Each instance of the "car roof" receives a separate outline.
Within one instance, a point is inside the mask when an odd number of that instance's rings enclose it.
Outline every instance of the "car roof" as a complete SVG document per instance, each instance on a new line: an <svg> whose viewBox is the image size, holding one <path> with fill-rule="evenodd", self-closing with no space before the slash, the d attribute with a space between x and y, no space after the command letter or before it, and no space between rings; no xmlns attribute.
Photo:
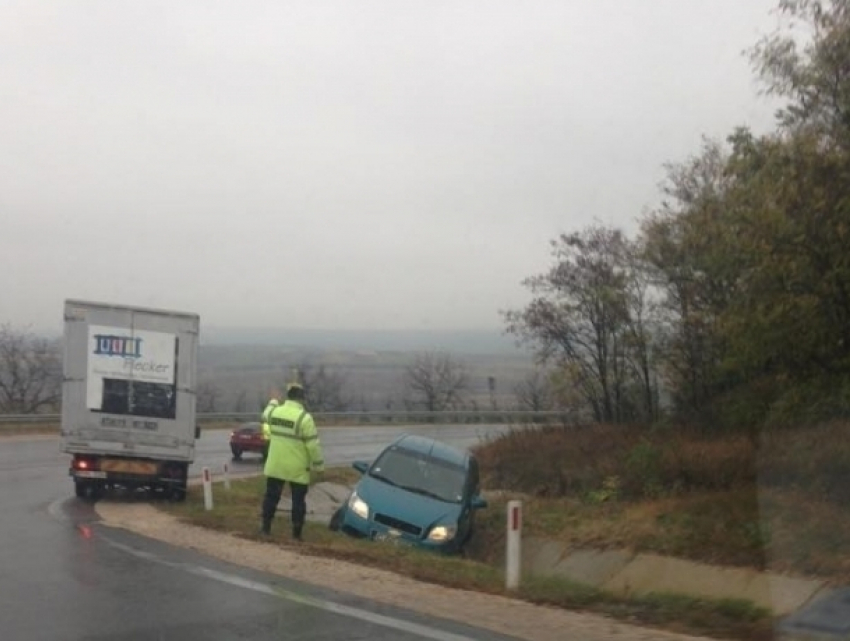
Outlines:
<svg viewBox="0 0 850 641"><path fill-rule="evenodd" d="M393 445L445 461L459 466L466 467L470 457L469 453L465 451L447 444L436 439L419 435L408 434L404 434L394 441Z"/></svg>

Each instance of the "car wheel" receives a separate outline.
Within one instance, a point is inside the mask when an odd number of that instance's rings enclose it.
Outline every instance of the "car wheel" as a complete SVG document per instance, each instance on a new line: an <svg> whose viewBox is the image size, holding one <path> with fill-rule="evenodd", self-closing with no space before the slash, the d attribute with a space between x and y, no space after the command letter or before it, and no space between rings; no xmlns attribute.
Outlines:
<svg viewBox="0 0 850 641"><path fill-rule="evenodd" d="M240 460L242 455L242 451L238 448L232 448L231 447L232 451L233 460L236 461Z"/></svg>
<svg viewBox="0 0 850 641"><path fill-rule="evenodd" d="M332 531L338 531L341 527L343 519L343 508L341 507L335 511L330 520L329 525L329 529Z"/></svg>

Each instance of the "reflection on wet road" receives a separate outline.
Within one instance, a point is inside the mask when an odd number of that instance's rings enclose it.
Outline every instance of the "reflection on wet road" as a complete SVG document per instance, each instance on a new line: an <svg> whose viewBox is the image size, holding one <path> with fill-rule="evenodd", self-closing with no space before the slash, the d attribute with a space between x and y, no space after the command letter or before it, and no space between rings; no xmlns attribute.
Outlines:
<svg viewBox="0 0 850 641"><path fill-rule="evenodd" d="M233 566L127 533L99 526L92 507L73 498L72 482L67 475L68 457L60 453L56 438L0 440L0 569L0 630L4 639L120 640L177 639L181 641L231 639L342 639L459 641L463 639L502 639L498 635L370 603L348 595L330 593L303 584ZM321 432L328 464L346 464L357 459L370 459L394 436L404 431L431 434L466 448L501 427L489 426L455 428L441 426L397 428L325 428ZM228 431L208 431L200 439L193 475L205 466L215 469L229 459ZM234 472L260 470L259 459L246 458L243 462L231 462Z"/></svg>

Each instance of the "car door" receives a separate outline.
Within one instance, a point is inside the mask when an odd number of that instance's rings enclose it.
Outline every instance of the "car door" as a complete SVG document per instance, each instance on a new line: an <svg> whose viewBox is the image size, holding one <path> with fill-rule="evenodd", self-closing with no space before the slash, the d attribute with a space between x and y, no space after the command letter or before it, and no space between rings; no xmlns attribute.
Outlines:
<svg viewBox="0 0 850 641"><path fill-rule="evenodd" d="M459 540L465 542L471 536L474 529L475 510L471 507L472 500L479 492L479 473L477 461L474 457L470 457L468 461L467 474L464 493L461 517L458 524L458 534Z"/></svg>

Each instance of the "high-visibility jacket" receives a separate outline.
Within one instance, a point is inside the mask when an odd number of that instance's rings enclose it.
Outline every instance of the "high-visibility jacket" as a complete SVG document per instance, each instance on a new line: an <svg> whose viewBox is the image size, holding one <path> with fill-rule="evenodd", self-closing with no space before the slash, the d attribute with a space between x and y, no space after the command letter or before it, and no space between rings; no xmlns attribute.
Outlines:
<svg viewBox="0 0 850 641"><path fill-rule="evenodd" d="M263 440L269 441L270 437L270 430L268 422L271 413L279 404L276 399L271 399L261 414L262 434Z"/></svg>
<svg viewBox="0 0 850 641"><path fill-rule="evenodd" d="M324 470L324 465L322 448L313 418L300 402L287 399L284 403L272 410L269 421L271 435L269 451L264 468L265 476L298 483L309 484L311 471L319 472Z"/></svg>

